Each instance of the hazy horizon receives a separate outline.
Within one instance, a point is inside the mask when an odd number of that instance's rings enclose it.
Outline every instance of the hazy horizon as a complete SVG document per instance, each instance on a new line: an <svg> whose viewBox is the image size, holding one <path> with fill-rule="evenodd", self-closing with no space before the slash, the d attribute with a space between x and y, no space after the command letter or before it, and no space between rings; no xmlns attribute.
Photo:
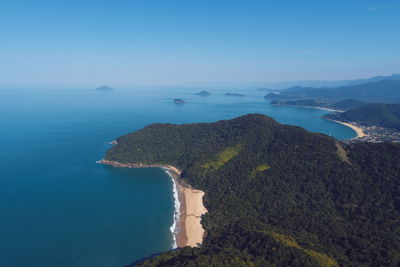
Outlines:
<svg viewBox="0 0 400 267"><path fill-rule="evenodd" d="M101 84L75 85L71 86L67 86L60 84L56 85L36 86L0 86L0 90L9 89L45 89L43 90L52 89L63 89L61 90L69 89L92 90L104 85L113 88L111 89L125 90L146 89L150 88L153 89L190 88L194 90L202 89L219 90L226 90L230 89L235 90L260 89L258 88L278 89L276 90L285 89L294 86L330 87L346 86L346 82L357 80L367 79L379 76L384 76L399 75L396 73L382 74L364 77L358 77L351 79L323 80L293 80L271 81L238 82L225 82L205 83L171 84L159 85L155 84L153 85L149 84L145 85L124 85L116 86L107 83ZM334 86L336 82L338 85ZM331 82L334 85L330 85Z"/></svg>
<svg viewBox="0 0 400 267"><path fill-rule="evenodd" d="M253 84L257 86L265 86L283 81L303 81L312 80L323 81L348 80L400 73L400 36L398 32L400 22L398 1L337 1L333 2L309 1L305 3L297 1L288 1L268 3L264 1L112 1L70 1L66 2L39 0L33 3L25 1L1 1L0 6L0 39L2 46L0 53L0 88L91 88L106 84L112 87L175 86L238 86Z"/></svg>

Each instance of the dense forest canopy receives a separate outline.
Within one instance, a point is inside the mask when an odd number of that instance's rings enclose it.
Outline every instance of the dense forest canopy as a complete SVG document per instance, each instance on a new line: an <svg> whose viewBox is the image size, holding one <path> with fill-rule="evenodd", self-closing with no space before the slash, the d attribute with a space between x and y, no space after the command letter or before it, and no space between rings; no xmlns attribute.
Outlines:
<svg viewBox="0 0 400 267"><path fill-rule="evenodd" d="M357 108L362 106L366 104L364 102L352 99L347 99L345 100L339 101L329 105L330 108L341 110L347 110Z"/></svg>
<svg viewBox="0 0 400 267"><path fill-rule="evenodd" d="M135 264L142 266L380 266L397 266L400 262L400 145L388 143L377 144L363 143L345 145L326 135L309 132L299 127L283 125L266 116L251 114L239 118L211 123L182 125L164 124L152 124L143 129L116 139L118 143L107 152L106 159L127 163L162 164L171 164L183 170L182 178L194 187L205 191L205 205L209 212L203 217L202 223L207 233L201 248L186 248L164 253Z"/></svg>

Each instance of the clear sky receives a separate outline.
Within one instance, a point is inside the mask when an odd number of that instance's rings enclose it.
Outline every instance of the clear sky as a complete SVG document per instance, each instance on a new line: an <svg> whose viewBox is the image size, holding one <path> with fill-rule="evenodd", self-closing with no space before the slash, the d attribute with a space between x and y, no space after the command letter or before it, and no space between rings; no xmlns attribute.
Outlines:
<svg viewBox="0 0 400 267"><path fill-rule="evenodd" d="M228 82L278 81L285 80L329 80L359 78L400 72L400 1L371 0L321 0L313 1L301 0L259 1L245 0L241 1L229 0L147 0L111 1L39 0L34 1L0 0L0 86L21 87L89 87L105 84L112 86L165 85L189 85Z"/></svg>

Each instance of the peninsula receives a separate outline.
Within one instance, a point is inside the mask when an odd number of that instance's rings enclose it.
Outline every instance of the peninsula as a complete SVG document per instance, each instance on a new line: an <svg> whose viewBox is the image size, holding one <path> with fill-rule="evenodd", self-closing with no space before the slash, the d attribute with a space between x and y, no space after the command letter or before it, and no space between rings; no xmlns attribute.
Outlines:
<svg viewBox="0 0 400 267"><path fill-rule="evenodd" d="M105 160L127 165L135 163L140 167L151 166L174 166L180 173L179 181L188 188L195 189L192 193L203 200L205 209L186 217L186 223L195 218L199 219L205 231L201 246L178 249L132 264L132 266L202 266L207 265L234 266L238 265L251 266L352 266L359 265L380 266L397 266L400 262L400 238L395 234L399 230L400 204L398 196L400 165L400 145L393 143L366 143L362 142L346 144L324 134L312 133L298 127L283 125L266 116L258 114L250 114L238 118L210 123L203 123L176 125L172 124L152 124L140 130L117 138L117 143L106 152ZM195 230L185 227L188 234ZM190 247L196 244L186 242Z"/></svg>

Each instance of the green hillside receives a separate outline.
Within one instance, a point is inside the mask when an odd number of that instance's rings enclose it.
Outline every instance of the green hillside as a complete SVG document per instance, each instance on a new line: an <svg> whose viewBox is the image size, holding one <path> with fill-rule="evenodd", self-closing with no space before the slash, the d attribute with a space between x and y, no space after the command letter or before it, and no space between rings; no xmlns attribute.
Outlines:
<svg viewBox="0 0 400 267"><path fill-rule="evenodd" d="M400 130L400 104L368 104L361 107L347 111L343 113L335 114L330 114L325 116L326 118L344 121L356 122L362 125L367 126L379 126L396 130Z"/></svg>
<svg viewBox="0 0 400 267"><path fill-rule="evenodd" d="M287 101L279 100L275 100L270 103L273 105L287 105L291 106L310 107L318 107L329 108L338 110L342 110L342 111L360 107L364 105L365 105L365 103L357 100L352 99L348 99L332 103L327 102L317 99L302 99L298 100Z"/></svg>
<svg viewBox="0 0 400 267"><path fill-rule="evenodd" d="M107 152L106 159L129 163L154 163L171 164L183 170L182 178L195 188L205 191L205 205L208 211L201 221L207 233L202 248L186 248L164 253L134 264L141 266L379 266L397 266L400 262L400 146L393 144L354 144L346 147L334 139L325 135L308 132L301 128L279 124L269 117L257 114L251 114L234 119L204 124L173 125L169 124L153 124L133 133L117 138L118 143Z"/></svg>
<svg viewBox="0 0 400 267"><path fill-rule="evenodd" d="M312 99L320 99L320 101L333 102L341 101L347 99L353 99L365 102L376 102L393 103L398 102L398 98L400 97L400 80L383 80L379 81L358 85L347 86L334 88L319 88L301 87L289 88L280 92L280 94L269 94L264 97L273 100L289 100Z"/></svg>

